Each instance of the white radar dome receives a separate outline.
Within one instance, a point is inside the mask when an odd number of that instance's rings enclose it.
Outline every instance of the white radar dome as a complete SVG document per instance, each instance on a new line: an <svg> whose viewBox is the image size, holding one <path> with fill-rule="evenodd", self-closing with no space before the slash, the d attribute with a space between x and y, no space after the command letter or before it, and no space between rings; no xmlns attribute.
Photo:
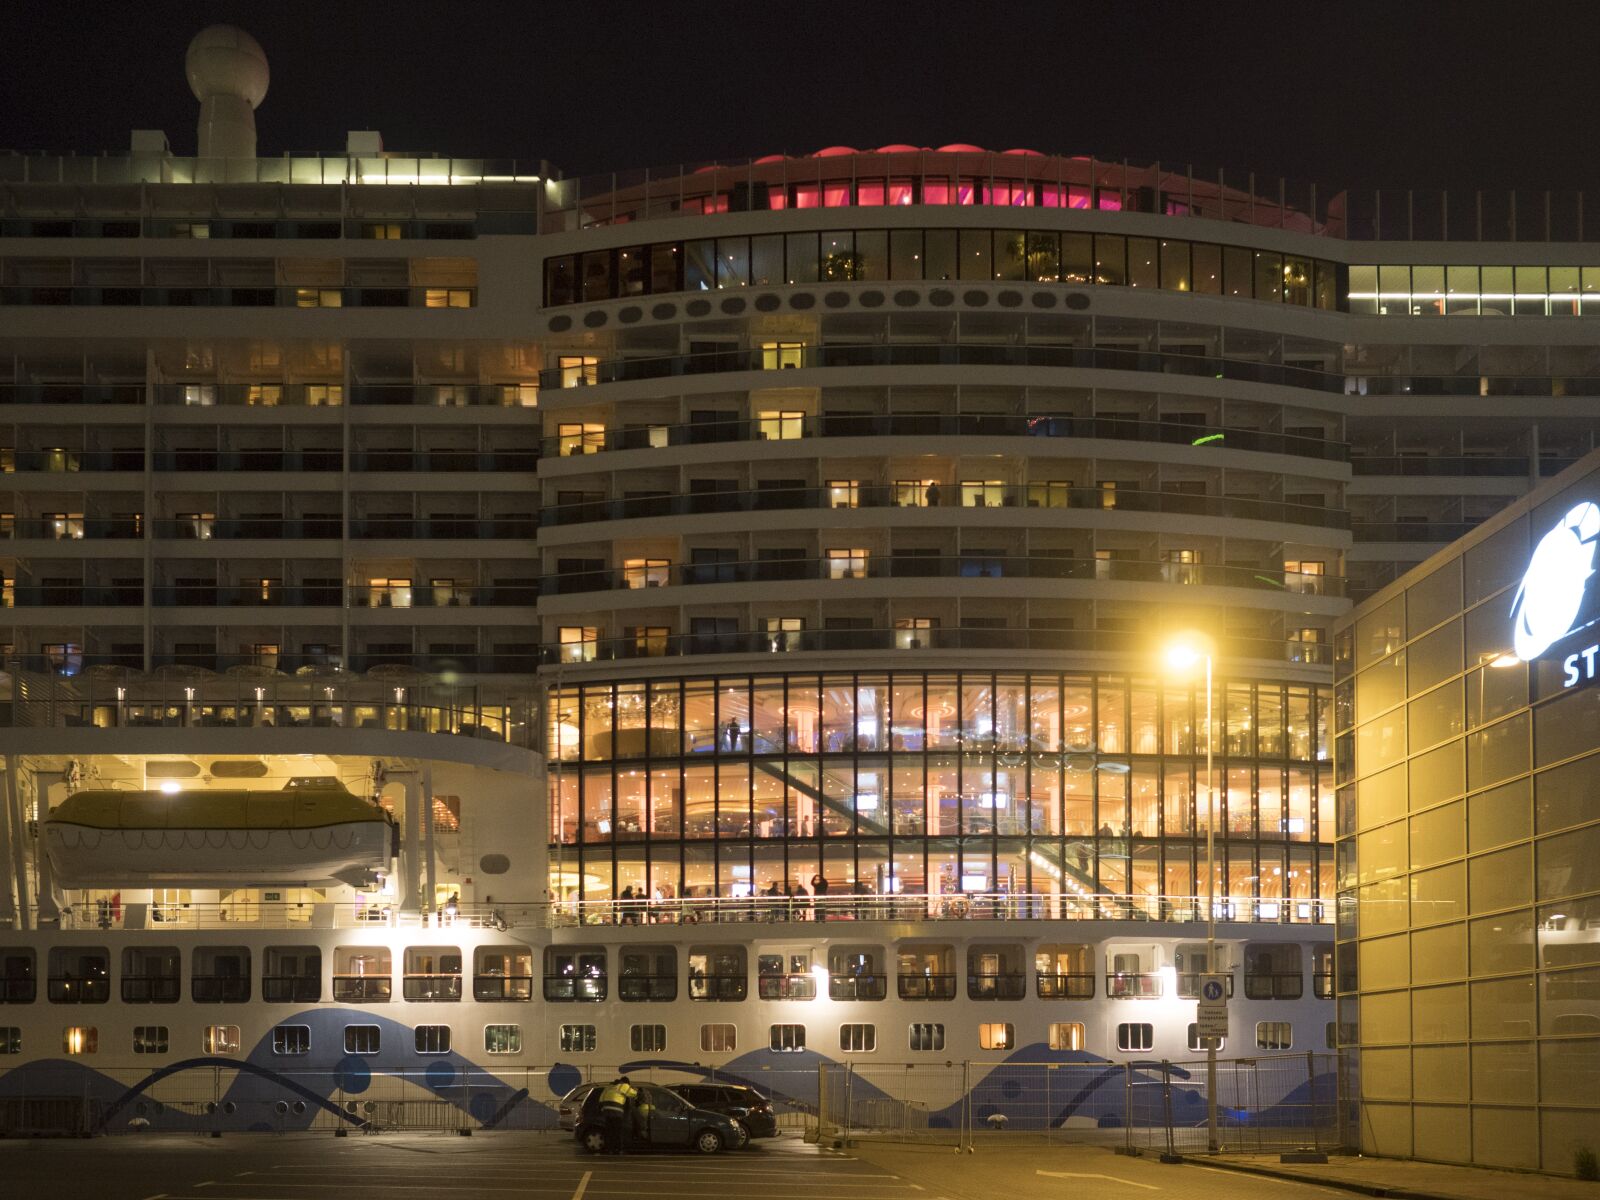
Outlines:
<svg viewBox="0 0 1600 1200"><path fill-rule="evenodd" d="M208 27L194 37L187 48L185 63L187 80L196 98L203 102L214 97L232 97L242 99L253 109L259 105L267 93L270 77L268 61L260 45L247 33L235 27L221 24Z"/></svg>

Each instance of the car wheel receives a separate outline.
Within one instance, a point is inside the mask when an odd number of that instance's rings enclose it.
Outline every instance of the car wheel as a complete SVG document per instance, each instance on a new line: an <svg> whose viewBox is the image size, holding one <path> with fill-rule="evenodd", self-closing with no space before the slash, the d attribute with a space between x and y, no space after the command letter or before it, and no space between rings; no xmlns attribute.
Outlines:
<svg viewBox="0 0 1600 1200"><path fill-rule="evenodd" d="M738 1142L734 1149L744 1149L750 1146L752 1139L752 1135L748 1126L742 1121L735 1122L739 1138Z"/></svg>
<svg viewBox="0 0 1600 1200"><path fill-rule="evenodd" d="M692 1145L697 1152L708 1155L717 1153L723 1149L724 1141L723 1137L716 1129L706 1128L696 1134Z"/></svg>
<svg viewBox="0 0 1600 1200"><path fill-rule="evenodd" d="M584 1131L580 1139L580 1143L586 1151L592 1154L604 1154L607 1149L607 1140L604 1131L598 1128L592 1128Z"/></svg>

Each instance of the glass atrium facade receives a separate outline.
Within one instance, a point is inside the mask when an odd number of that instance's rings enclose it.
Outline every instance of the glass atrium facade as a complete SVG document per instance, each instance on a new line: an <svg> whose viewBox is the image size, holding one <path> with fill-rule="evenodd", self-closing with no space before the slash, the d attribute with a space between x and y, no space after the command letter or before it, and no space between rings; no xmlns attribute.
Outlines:
<svg viewBox="0 0 1600 1200"><path fill-rule="evenodd" d="M561 750L549 767L553 872L570 900L606 900L629 888L639 896L736 898L827 879L830 894L932 896L966 893L1029 897L1017 915L1071 916L1078 897L1126 897L1137 914L1192 920L1204 856L1204 693L1197 688L1119 674L970 672L746 675L570 687L554 694L550 743ZM1232 919L1305 922L1323 920L1321 898L1331 896L1332 783L1327 744L1332 697L1312 685L1222 680L1217 683L1218 892L1238 908Z"/></svg>
<svg viewBox="0 0 1600 1200"><path fill-rule="evenodd" d="M1338 788L1338 1034L1359 1083L1361 1147L1368 1152L1568 1172L1577 1146L1594 1144L1600 1121L1600 818L1593 785L1600 761L1600 687L1594 686L1594 595L1584 596L1575 619L1542 650L1514 632L1525 606L1550 596L1563 582L1532 566L1536 550L1599 527L1600 455L1589 458L1360 606L1335 637ZM1580 569L1574 594L1596 591Z"/></svg>

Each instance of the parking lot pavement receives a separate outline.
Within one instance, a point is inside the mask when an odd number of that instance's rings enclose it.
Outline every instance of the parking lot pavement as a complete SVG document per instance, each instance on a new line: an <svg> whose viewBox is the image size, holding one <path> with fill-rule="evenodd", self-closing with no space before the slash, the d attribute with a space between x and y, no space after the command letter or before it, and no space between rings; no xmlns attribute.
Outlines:
<svg viewBox="0 0 1600 1200"><path fill-rule="evenodd" d="M480 1133L470 1139L440 1135L386 1135L337 1139L328 1134L240 1135L217 1139L154 1135L78 1140L0 1141L0 1197L10 1200L401 1200L437 1196L446 1199L631 1200L643 1194L668 1200L802 1200L930 1200L923 1186L858 1158L809 1146L793 1135L758 1142L753 1149L710 1156L659 1152L599 1158L580 1153L567 1134Z"/></svg>
<svg viewBox="0 0 1600 1200"><path fill-rule="evenodd" d="M1242 1174L1196 1163L1162 1164L1155 1156L1125 1157L1104 1146L1019 1140L1010 1142L996 1139L980 1141L973 1153L956 1153L952 1146L858 1141L846 1151L862 1166L874 1166L922 1188L915 1200L991 1200L999 1195L1011 1200L1060 1200L1064 1196L1091 1196L1096 1200L1162 1200L1163 1195L1191 1200L1351 1200L1351 1193L1298 1180Z"/></svg>

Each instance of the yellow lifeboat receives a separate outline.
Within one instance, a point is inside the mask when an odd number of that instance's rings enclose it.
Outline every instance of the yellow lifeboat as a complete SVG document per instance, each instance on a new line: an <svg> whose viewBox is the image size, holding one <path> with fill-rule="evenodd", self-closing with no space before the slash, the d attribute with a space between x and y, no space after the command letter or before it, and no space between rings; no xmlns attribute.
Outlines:
<svg viewBox="0 0 1600 1200"><path fill-rule="evenodd" d="M151 886L223 887L262 884L313 886L337 882L368 887L389 866L392 820L380 807L354 795L335 779L293 781L281 791L247 790L140 791L86 790L73 794L49 812L42 825L44 846L57 880L65 887Z"/></svg>

